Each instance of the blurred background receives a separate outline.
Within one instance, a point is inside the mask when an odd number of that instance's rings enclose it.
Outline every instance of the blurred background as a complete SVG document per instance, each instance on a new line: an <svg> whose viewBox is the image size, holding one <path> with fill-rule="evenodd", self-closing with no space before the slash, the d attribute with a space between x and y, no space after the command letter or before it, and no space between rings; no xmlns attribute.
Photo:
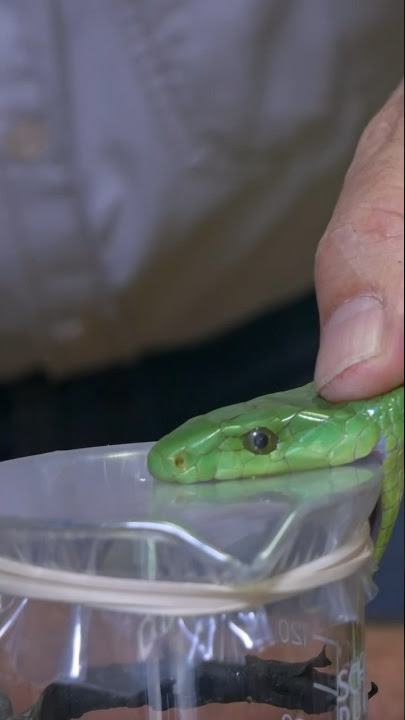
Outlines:
<svg viewBox="0 0 405 720"><path fill-rule="evenodd" d="M0 459L70 448L156 439L187 418L217 407L311 381L318 347L318 316L312 281L314 252L332 211L361 131L403 75L403 3L398 0L361 2L313 0L262 0L166 2L157 0L21 2L0 1L1 174L0 215ZM369 618L396 620L403 618L403 572L403 511L376 582L395 591L380 594L368 607Z"/></svg>

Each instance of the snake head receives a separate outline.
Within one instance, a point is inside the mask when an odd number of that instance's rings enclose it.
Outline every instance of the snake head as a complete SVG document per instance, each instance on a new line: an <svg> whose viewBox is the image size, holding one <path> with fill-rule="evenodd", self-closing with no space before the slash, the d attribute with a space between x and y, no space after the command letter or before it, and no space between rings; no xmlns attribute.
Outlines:
<svg viewBox="0 0 405 720"><path fill-rule="evenodd" d="M148 469L156 479L170 482L193 483L202 481L234 479L277 475L289 472L322 468L346 464L370 454L376 446L380 438L380 428L373 418L350 404L332 405L310 392L307 386L294 391L265 396L249 402L222 408L190 420L158 441L151 449L148 459Z"/></svg>

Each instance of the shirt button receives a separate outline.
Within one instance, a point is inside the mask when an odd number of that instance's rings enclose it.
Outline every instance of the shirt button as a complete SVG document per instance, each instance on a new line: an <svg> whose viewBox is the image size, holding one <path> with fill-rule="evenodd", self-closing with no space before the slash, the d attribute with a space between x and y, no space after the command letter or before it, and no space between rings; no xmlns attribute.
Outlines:
<svg viewBox="0 0 405 720"><path fill-rule="evenodd" d="M9 154L16 160L23 162L33 162L37 160L44 154L48 147L48 139L44 123L39 120L28 120L19 122L10 132L6 140L6 147Z"/></svg>

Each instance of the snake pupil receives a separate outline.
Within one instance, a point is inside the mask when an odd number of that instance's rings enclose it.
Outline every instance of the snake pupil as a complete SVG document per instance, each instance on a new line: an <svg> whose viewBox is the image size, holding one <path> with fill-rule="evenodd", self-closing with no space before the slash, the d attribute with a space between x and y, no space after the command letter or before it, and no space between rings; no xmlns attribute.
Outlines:
<svg viewBox="0 0 405 720"><path fill-rule="evenodd" d="M266 449L267 446L269 441L268 438L265 433L258 431L254 433L253 437L253 441L254 445L258 450L262 450Z"/></svg>
<svg viewBox="0 0 405 720"><path fill-rule="evenodd" d="M278 442L278 438L273 432L266 428L259 428L254 429L247 433L243 438L245 448L256 454L263 454L272 452L276 447Z"/></svg>

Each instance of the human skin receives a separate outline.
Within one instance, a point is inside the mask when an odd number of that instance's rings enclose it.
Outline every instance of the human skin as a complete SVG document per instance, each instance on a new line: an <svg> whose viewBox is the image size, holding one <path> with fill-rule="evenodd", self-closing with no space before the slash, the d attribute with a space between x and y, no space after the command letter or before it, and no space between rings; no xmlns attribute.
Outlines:
<svg viewBox="0 0 405 720"><path fill-rule="evenodd" d="M381 394L403 383L404 379L404 143L404 86L403 81L366 128L361 138L344 182L341 194L330 222L318 247L315 264L315 280L321 327L321 338L315 374L315 383L320 394L330 401L355 400Z"/></svg>

